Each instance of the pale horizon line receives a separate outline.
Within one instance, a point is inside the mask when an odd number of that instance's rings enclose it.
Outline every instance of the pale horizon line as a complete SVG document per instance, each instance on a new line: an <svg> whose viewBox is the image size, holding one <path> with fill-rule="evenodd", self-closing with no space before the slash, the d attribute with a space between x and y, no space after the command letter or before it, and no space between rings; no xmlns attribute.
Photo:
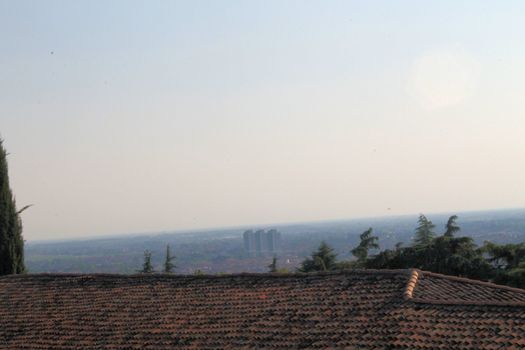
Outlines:
<svg viewBox="0 0 525 350"><path fill-rule="evenodd" d="M271 228L304 224L317 224L366 220L377 220L389 218L395 219L398 218L406 218L423 214L428 217L431 216L436 216L456 214L470 214L488 212L518 211L525 210L525 207L511 207L509 208L474 209L443 211L425 213L423 212L404 214L384 215L380 216L376 215L347 218L324 219L301 221L294 221L271 223L264 223L226 226L193 228L155 231L135 232L106 233L68 238L52 238L24 240L27 243L53 243L75 241L86 241L110 239L115 239L129 237L156 236L167 234L187 234L210 233L214 231L237 230L259 228L264 227Z"/></svg>

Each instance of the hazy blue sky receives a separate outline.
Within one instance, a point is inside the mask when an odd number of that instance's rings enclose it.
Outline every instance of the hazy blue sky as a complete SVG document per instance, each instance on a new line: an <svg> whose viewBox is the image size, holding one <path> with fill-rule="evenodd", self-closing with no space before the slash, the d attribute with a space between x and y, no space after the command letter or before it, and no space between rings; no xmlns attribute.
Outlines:
<svg viewBox="0 0 525 350"><path fill-rule="evenodd" d="M517 1L38 1L0 1L0 132L8 149L11 181L19 205L36 204L24 214L25 236L28 240L120 233L402 214L407 213L521 207L525 206L525 2Z"/></svg>

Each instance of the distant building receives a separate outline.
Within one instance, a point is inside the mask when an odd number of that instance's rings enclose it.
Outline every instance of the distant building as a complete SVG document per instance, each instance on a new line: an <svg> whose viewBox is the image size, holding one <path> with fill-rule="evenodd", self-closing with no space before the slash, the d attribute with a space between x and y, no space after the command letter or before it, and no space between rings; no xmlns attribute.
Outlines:
<svg viewBox="0 0 525 350"><path fill-rule="evenodd" d="M266 234L266 245L267 251L272 252L279 250L280 246L280 241L281 233L274 229L270 229Z"/></svg>
<svg viewBox="0 0 525 350"><path fill-rule="evenodd" d="M253 230L248 230L243 233L244 245L245 251L251 254L258 255L265 254L274 253L280 250L281 233L274 229L268 231L262 230L258 230L254 232Z"/></svg>
<svg viewBox="0 0 525 350"><path fill-rule="evenodd" d="M255 251L255 244L254 246L255 241L253 238L254 233L253 230L248 230L243 233L244 245L244 249L246 252Z"/></svg>
<svg viewBox="0 0 525 350"><path fill-rule="evenodd" d="M254 236L255 252L260 253L263 251L263 244L265 232L264 230L256 230Z"/></svg>

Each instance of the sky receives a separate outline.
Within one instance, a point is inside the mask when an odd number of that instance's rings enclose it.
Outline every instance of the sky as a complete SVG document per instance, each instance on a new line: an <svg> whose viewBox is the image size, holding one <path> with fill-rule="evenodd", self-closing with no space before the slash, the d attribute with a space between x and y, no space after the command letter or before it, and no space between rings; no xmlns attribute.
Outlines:
<svg viewBox="0 0 525 350"><path fill-rule="evenodd" d="M10 180L19 206L34 204L22 214L26 240L85 237L102 235L423 213L523 207L525 202L525 103L525 2L521 1L193 1L0 1L0 133L8 153Z"/></svg>

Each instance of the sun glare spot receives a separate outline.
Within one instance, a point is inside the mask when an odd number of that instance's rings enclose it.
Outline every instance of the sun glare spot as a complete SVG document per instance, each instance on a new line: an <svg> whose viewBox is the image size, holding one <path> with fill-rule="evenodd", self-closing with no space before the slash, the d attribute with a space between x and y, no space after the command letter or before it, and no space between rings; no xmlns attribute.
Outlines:
<svg viewBox="0 0 525 350"><path fill-rule="evenodd" d="M426 109L434 109L448 107L457 105L468 99L474 92L477 84L477 80L479 73L479 64L475 59L463 51L457 50L437 50L426 52L415 59L411 69L408 87L410 95L414 97L421 106Z"/></svg>

